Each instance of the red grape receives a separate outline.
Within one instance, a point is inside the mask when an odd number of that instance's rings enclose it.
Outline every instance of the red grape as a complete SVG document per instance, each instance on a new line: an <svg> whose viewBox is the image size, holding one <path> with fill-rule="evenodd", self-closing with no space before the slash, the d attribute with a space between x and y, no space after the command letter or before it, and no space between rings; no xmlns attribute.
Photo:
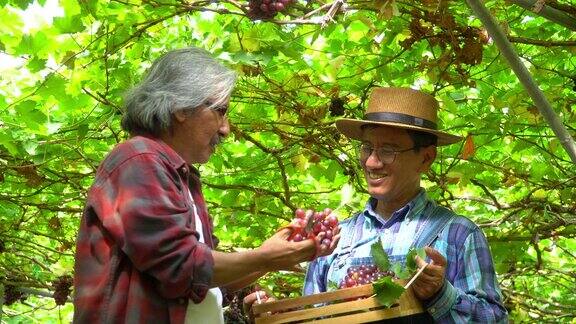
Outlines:
<svg viewBox="0 0 576 324"><path fill-rule="evenodd" d="M376 266L372 264L367 264L369 265L352 266L348 268L345 278L339 283L339 288L348 288L357 286L365 284L373 283L381 278L386 276L395 277L394 272L390 271L383 272L379 270Z"/></svg>
<svg viewBox="0 0 576 324"><path fill-rule="evenodd" d="M303 209L299 208L297 210L296 208L295 214L296 218L303 219L305 219L306 215L306 213Z"/></svg>
<svg viewBox="0 0 576 324"><path fill-rule="evenodd" d="M290 0L249 0L248 8L249 7L248 15L251 19L255 20L264 19L262 20L271 19L279 12L285 12L291 4L296 1Z"/></svg>
<svg viewBox="0 0 576 324"><path fill-rule="evenodd" d="M292 240L295 242L299 242L303 240L303 236L299 233L297 233L293 236Z"/></svg>
<svg viewBox="0 0 576 324"><path fill-rule="evenodd" d="M331 245L334 233L338 226L338 218L332 213L332 209L326 208L321 211L315 211L311 209L307 209L297 208L294 213L295 217L291 222L291 226L293 231L289 238L290 241L299 241L310 238L316 239L322 232L324 235L323 240L318 242L321 249L326 249ZM305 228L309 221L313 222L312 228Z"/></svg>
<svg viewBox="0 0 576 324"><path fill-rule="evenodd" d="M338 224L338 220L336 216L332 214L330 215L326 218L330 226L333 227L337 225Z"/></svg>

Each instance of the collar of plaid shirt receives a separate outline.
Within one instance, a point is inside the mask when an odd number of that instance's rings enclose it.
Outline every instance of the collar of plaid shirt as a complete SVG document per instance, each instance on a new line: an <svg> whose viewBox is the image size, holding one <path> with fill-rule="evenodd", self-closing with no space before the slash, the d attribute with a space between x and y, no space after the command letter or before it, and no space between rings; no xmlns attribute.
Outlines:
<svg viewBox="0 0 576 324"><path fill-rule="evenodd" d="M216 244L212 235L213 231L212 223L207 209L205 200L202 194L200 172L196 167L187 164L182 157L167 144L160 139L150 138L152 140L156 141L162 146L164 150L162 154L181 174L185 178L189 178L189 189L192 197L197 207L198 214L203 226L202 228L202 232L205 239L205 244L209 246L211 249L215 249Z"/></svg>

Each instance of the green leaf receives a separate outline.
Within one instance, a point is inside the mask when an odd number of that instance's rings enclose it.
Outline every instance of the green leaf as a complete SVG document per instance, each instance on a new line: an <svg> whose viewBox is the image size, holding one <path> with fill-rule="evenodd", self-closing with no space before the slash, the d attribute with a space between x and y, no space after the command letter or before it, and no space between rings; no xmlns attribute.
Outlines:
<svg viewBox="0 0 576 324"><path fill-rule="evenodd" d="M333 281L329 280L328 283L327 291L331 291L339 289L339 287L337 283Z"/></svg>
<svg viewBox="0 0 576 324"><path fill-rule="evenodd" d="M55 17L53 21L54 26L59 29L63 33L74 33L83 31L85 28L82 22L81 17L83 17L80 14L69 17Z"/></svg>
<svg viewBox="0 0 576 324"><path fill-rule="evenodd" d="M16 0L12 2L15 5L19 8L23 10L27 9L30 4L34 2L30 0Z"/></svg>
<svg viewBox="0 0 576 324"><path fill-rule="evenodd" d="M392 264L391 269L393 273L394 271L395 276L400 279L409 279L411 275L411 271L410 273L405 266L404 268L400 262L395 262L397 263Z"/></svg>
<svg viewBox="0 0 576 324"><path fill-rule="evenodd" d="M45 33L39 32L32 35L24 35L21 39L20 43L18 45L14 50L16 55L22 55L30 53L38 53L44 51L47 46L49 45L49 41Z"/></svg>
<svg viewBox="0 0 576 324"><path fill-rule="evenodd" d="M389 307L395 303L399 298L405 290L404 288L393 281L391 277L384 277L373 283L373 289L377 299L379 303L387 307Z"/></svg>
<svg viewBox="0 0 576 324"><path fill-rule="evenodd" d="M46 59L41 59L37 57L33 57L28 63L27 66L31 73L32 72L38 72L44 69L47 61Z"/></svg>
<svg viewBox="0 0 576 324"><path fill-rule="evenodd" d="M424 248L410 248L410 249L406 256L406 265L407 271L411 273L417 270L418 269L416 264L415 257L420 256L423 260L426 256Z"/></svg>
<svg viewBox="0 0 576 324"><path fill-rule="evenodd" d="M0 134L0 145L4 146L8 151L11 155L15 156L19 153L18 147L15 143L12 136L7 134L1 133Z"/></svg>
<svg viewBox="0 0 576 324"><path fill-rule="evenodd" d="M87 5L91 5L89 4L96 1L85 1L79 2L81 1L67 0L62 0L59 2L60 6L65 10L66 16L73 16L79 14L81 11L81 6Z"/></svg>
<svg viewBox="0 0 576 324"><path fill-rule="evenodd" d="M61 98L66 96L65 90L67 81L59 75L53 73L46 76L45 82L43 87L38 90L38 94L47 97L51 95L57 98Z"/></svg>
<svg viewBox="0 0 576 324"><path fill-rule="evenodd" d="M387 254L383 249L381 240L378 240L378 241L372 244L371 247L371 254L373 258L376 265L380 271L388 271L390 267L390 263L389 258Z"/></svg>

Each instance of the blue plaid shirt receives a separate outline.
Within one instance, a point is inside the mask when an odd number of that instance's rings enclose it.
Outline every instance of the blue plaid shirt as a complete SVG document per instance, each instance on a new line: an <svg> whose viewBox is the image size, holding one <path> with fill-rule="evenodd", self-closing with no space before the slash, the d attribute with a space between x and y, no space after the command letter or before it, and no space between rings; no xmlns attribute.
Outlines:
<svg viewBox="0 0 576 324"><path fill-rule="evenodd" d="M502 297L498 285L491 255L487 241L480 228L465 217L455 215L446 209L442 209L445 217L454 216L430 245L447 258L446 281L439 293L433 299L422 302L429 314L439 323L507 323L507 312L502 303ZM335 289L344 278L349 266L373 263L370 253L370 245L380 239L392 262L404 262L406 255L419 236L429 234L426 230L435 227L426 221L434 222L440 217L429 217L436 206L423 190L405 206L397 211L386 221L375 213L376 199L370 198L363 212L345 220L340 223L342 236L339 246L331 255L319 258L309 264L304 287L304 296ZM349 253L341 251L349 244Z"/></svg>

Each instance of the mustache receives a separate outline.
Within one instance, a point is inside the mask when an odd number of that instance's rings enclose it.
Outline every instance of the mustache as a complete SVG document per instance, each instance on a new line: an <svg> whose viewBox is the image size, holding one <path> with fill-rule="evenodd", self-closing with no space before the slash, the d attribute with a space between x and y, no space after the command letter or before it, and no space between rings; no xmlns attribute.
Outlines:
<svg viewBox="0 0 576 324"><path fill-rule="evenodd" d="M217 136L211 140L210 145L214 147L222 143L224 139L222 136Z"/></svg>

